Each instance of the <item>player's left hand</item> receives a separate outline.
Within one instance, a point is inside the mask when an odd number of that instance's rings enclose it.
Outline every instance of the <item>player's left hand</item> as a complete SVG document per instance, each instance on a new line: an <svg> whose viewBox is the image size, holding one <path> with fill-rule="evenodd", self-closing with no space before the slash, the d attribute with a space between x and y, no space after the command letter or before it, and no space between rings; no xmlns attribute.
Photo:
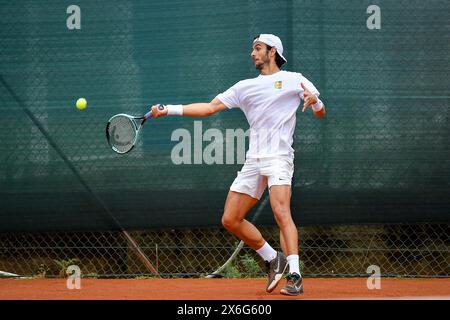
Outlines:
<svg viewBox="0 0 450 320"><path fill-rule="evenodd" d="M318 101L317 97L313 94L305 87L303 83L301 83L301 87L303 88L304 92L304 105L302 111L303 112L308 108L317 103Z"/></svg>

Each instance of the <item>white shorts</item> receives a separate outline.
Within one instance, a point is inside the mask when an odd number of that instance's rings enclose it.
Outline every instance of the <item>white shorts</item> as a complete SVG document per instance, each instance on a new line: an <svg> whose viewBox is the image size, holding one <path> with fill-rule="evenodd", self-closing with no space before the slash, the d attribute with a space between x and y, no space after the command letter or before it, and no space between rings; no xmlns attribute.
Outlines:
<svg viewBox="0 0 450 320"><path fill-rule="evenodd" d="M293 159L289 157L277 157L275 158L247 159L241 170L237 172L237 176L231 186L229 191L233 191L247 194L250 196L259 200L264 192L266 187L269 186L269 192L272 185L291 185L291 181L293 176L294 166Z"/></svg>

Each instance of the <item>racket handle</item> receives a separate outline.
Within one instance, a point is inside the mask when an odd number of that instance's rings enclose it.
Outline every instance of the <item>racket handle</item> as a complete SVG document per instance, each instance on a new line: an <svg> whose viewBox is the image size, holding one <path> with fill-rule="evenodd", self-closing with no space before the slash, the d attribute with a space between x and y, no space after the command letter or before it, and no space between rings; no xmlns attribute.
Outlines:
<svg viewBox="0 0 450 320"><path fill-rule="evenodd" d="M146 120L152 117L152 111L151 110L144 115L144 119Z"/></svg>

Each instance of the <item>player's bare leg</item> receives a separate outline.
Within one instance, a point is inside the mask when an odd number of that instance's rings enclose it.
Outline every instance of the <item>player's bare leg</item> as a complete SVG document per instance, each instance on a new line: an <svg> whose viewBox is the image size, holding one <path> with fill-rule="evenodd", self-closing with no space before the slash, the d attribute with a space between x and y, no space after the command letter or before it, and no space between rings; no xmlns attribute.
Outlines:
<svg viewBox="0 0 450 320"><path fill-rule="evenodd" d="M270 202L275 219L280 229L280 244L286 256L293 255L298 255L298 234L296 226L292 218L290 207L291 191L291 186L287 185L275 185L271 187L270 194Z"/></svg>
<svg viewBox="0 0 450 320"><path fill-rule="evenodd" d="M285 240L282 232L280 228L279 236L280 240L280 245L282 250L285 255L288 255L287 247L286 246L286 242Z"/></svg>
<svg viewBox="0 0 450 320"><path fill-rule="evenodd" d="M222 224L226 229L234 234L251 248L256 250L262 247L265 242L259 230L250 222L244 219L246 215L258 201L258 200L246 194L232 191L229 191L225 204L224 213L222 217Z"/></svg>
<svg viewBox="0 0 450 320"><path fill-rule="evenodd" d="M286 258L283 253L278 253L266 242L258 229L250 222L244 219L245 216L256 203L258 200L246 194L232 191L231 190L228 194L222 219L222 223L224 227L235 235L253 249L265 260L268 276L267 292L272 292L280 280L287 266Z"/></svg>
<svg viewBox="0 0 450 320"><path fill-rule="evenodd" d="M292 218L290 207L291 191L291 186L287 185L276 185L271 187L270 192L270 200L275 219L280 229L280 243L285 254L289 265L289 274L287 278L287 284L281 290L281 294L292 295L297 295L303 292L303 286L299 268L298 243L298 232L295 224Z"/></svg>

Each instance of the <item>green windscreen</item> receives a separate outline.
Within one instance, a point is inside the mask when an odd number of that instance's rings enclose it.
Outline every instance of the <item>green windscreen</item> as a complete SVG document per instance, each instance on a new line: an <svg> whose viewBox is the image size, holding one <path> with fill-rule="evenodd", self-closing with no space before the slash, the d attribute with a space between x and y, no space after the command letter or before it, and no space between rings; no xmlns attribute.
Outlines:
<svg viewBox="0 0 450 320"><path fill-rule="evenodd" d="M143 128L136 148L127 155L116 155L105 142L105 124L117 112L141 116L155 103L184 104L209 101L238 81L259 75L250 58L252 38L260 33L274 33L282 39L287 61L283 69L302 73L316 85L327 108L327 117L321 120L314 118L311 112L298 113L294 139L295 161L292 201L292 212L297 225L449 221L450 133L450 28L449 23L450 1L341 1L335 0L305 1L76 1L76 9L70 1L10 1L0 0L0 106L0 231L106 230L118 228L190 227L218 226L229 187L242 166L240 133L249 129L241 110L227 110L206 118L171 117L149 120ZM275 223L268 204L256 224L270 225ZM89 103L85 110L76 109L75 100L85 97Z"/></svg>

